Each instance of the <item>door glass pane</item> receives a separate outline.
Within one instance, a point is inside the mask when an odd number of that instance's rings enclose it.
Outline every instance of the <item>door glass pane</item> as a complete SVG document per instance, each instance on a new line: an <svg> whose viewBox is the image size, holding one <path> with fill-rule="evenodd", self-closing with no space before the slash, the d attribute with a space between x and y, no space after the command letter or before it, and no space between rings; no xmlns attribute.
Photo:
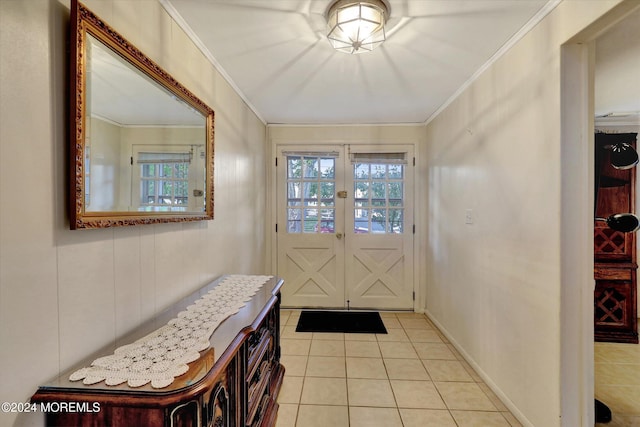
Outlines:
<svg viewBox="0 0 640 427"><path fill-rule="evenodd" d="M154 164L143 164L142 167L142 176L145 177L155 177L155 173L156 165Z"/></svg>
<svg viewBox="0 0 640 427"><path fill-rule="evenodd" d="M385 183L381 182L372 182L371 187L372 199L380 199L384 201L386 196L386 188Z"/></svg>
<svg viewBox="0 0 640 427"><path fill-rule="evenodd" d="M382 164L372 164L371 167L371 177L374 179L384 179L385 177L386 165Z"/></svg>
<svg viewBox="0 0 640 427"><path fill-rule="evenodd" d="M292 202L297 202L296 204L300 203L301 202L301 198L300 183L298 182L289 182L288 185L288 196L289 204L290 206Z"/></svg>
<svg viewBox="0 0 640 427"><path fill-rule="evenodd" d="M317 194L318 182L305 182L303 184L304 202L305 206L317 206L318 202L317 198Z"/></svg>
<svg viewBox="0 0 640 427"><path fill-rule="evenodd" d="M401 201L403 197L403 186L402 182L391 182L389 183L388 184L388 190L389 200L399 200Z"/></svg>
<svg viewBox="0 0 640 427"><path fill-rule="evenodd" d="M335 182L321 182L321 201L320 199L321 206L333 206L335 201L334 199L335 189Z"/></svg>
<svg viewBox="0 0 640 427"><path fill-rule="evenodd" d="M354 188L354 233L373 233L378 234L391 233L398 234L403 233L404 229L404 164L388 163L382 160L373 162L353 164Z"/></svg>
<svg viewBox="0 0 640 427"><path fill-rule="evenodd" d="M314 233L318 232L318 209L304 209L304 226L303 233Z"/></svg>
<svg viewBox="0 0 640 427"><path fill-rule="evenodd" d="M354 178L359 179L365 179L369 178L369 165L367 164L357 164L354 169L355 175L354 173Z"/></svg>
<svg viewBox="0 0 640 427"><path fill-rule="evenodd" d="M402 179L403 177L403 165L395 164L392 164L388 165L388 175L389 179Z"/></svg>
<svg viewBox="0 0 640 427"><path fill-rule="evenodd" d="M287 232L292 233L301 233L302 228L301 224L301 220L302 216L301 209L287 209Z"/></svg>
<svg viewBox="0 0 640 427"><path fill-rule="evenodd" d="M335 220L335 210L333 209L322 209L321 211L321 215L323 220L331 220L331 221Z"/></svg>
<svg viewBox="0 0 640 427"><path fill-rule="evenodd" d="M371 223L372 221L371 232L374 233L386 233L385 226L386 218L387 214L386 209L372 209L371 214Z"/></svg>
<svg viewBox="0 0 640 427"><path fill-rule="evenodd" d="M302 175L302 161L301 157L288 157L287 162L287 174L288 178L300 178Z"/></svg>
<svg viewBox="0 0 640 427"><path fill-rule="evenodd" d="M188 164L186 163L176 163L175 166L175 171L174 175L176 178L185 179L188 177Z"/></svg>
<svg viewBox="0 0 640 427"><path fill-rule="evenodd" d="M160 164L160 176L165 177L171 177L172 175L172 169L171 164Z"/></svg>
<svg viewBox="0 0 640 427"><path fill-rule="evenodd" d="M368 200L369 194L369 182L367 181L356 181L355 184L354 195L355 193L355 198L359 200Z"/></svg>
<svg viewBox="0 0 640 427"><path fill-rule="evenodd" d="M403 233L403 223L404 225L403 216L403 209L388 209L388 216L389 220L387 224L387 233Z"/></svg>
<svg viewBox="0 0 640 427"><path fill-rule="evenodd" d="M335 158L325 158L320 160L320 172L323 179L335 179Z"/></svg>
<svg viewBox="0 0 640 427"><path fill-rule="evenodd" d="M368 233L370 229L369 220L369 211L366 209L355 209L354 214L354 232L359 233Z"/></svg>
<svg viewBox="0 0 640 427"><path fill-rule="evenodd" d="M303 170L304 174L304 178L314 178L318 176L318 159L316 158L309 158L305 157L304 160L304 168Z"/></svg>
<svg viewBox="0 0 640 427"><path fill-rule="evenodd" d="M321 215L319 233L335 233L335 209L321 209Z"/></svg>
<svg viewBox="0 0 640 427"><path fill-rule="evenodd" d="M333 233L335 229L335 158L331 156L311 155L307 156L296 155L287 157L287 207L304 206L306 209L288 209L288 218L287 233Z"/></svg>

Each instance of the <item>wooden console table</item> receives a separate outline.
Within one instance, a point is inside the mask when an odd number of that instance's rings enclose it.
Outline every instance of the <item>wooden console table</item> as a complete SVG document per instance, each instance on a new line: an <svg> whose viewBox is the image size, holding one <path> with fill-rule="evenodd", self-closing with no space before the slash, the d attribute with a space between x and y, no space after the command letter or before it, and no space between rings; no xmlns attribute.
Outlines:
<svg viewBox="0 0 640 427"><path fill-rule="evenodd" d="M46 415L46 426L171 426L175 427L190 426L224 427L249 426L271 426L275 424L278 406L276 399L282 383L284 368L280 363L280 290L284 281L272 277L240 311L223 321L210 337L210 347L202 352L199 359L189 364L189 371L175 379L172 384L160 390L147 385L133 389L126 384L110 386L103 382L87 385L80 381L69 381L73 369L61 375L49 383L41 386L32 398L32 402L51 409ZM136 341L163 326L188 306L219 284L221 278L204 287L166 310L160 315L138 328L121 341L119 345ZM116 346L102 349L98 355L112 354ZM95 354L80 365L87 366L95 359Z"/></svg>

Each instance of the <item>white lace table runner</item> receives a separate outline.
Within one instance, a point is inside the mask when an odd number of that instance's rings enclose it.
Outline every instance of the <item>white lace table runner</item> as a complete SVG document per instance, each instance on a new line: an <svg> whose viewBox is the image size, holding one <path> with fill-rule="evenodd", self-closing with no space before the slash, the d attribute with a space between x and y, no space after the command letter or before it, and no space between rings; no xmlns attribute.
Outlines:
<svg viewBox="0 0 640 427"><path fill-rule="evenodd" d="M139 387L151 382L152 388L163 388L169 386L175 378L187 372L189 368L187 364L200 358L200 352L210 347L209 339L217 327L228 317L238 312L258 291L264 284L270 280L272 276L231 275L222 279L218 285L161 328L131 344L117 348L112 355L101 357L93 361L90 367L85 367L74 372L69 379L73 381L83 380L83 384L94 384L104 380L106 385L117 385L127 382L130 387Z"/></svg>

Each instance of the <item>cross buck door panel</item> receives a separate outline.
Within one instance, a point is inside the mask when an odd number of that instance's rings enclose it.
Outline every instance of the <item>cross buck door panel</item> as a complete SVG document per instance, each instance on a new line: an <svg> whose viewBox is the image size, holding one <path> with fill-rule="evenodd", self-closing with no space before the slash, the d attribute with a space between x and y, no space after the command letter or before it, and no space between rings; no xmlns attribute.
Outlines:
<svg viewBox="0 0 640 427"><path fill-rule="evenodd" d="M277 186L277 274L285 279L283 290L283 305L293 307L413 309L413 197L413 173L413 166L408 166L408 159L413 159L412 147L388 147L395 152L378 152L382 147L358 147L358 152L345 156L345 146L324 146L321 151L305 151L300 147L287 147L278 149Z"/></svg>

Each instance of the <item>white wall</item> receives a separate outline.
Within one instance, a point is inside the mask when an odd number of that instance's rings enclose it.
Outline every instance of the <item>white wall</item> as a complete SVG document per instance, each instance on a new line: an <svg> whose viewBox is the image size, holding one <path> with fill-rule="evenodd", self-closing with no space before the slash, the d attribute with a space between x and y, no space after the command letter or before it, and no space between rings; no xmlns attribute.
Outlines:
<svg viewBox="0 0 640 427"><path fill-rule="evenodd" d="M84 207L88 210L107 211L126 210L129 203L123 205L121 201L122 193L122 181L130 181L126 174L127 171L123 169L122 157L121 136L121 127L100 119L92 118L88 121L90 130L85 139L86 146L89 150L89 169L90 175L84 187L88 186L90 196L89 203Z"/></svg>
<svg viewBox="0 0 640 427"><path fill-rule="evenodd" d="M567 356L575 356L577 365L590 358L577 348L569 355L562 344L563 316L583 318L581 313L566 313L562 300L564 271L572 266L567 265L565 249L572 247L560 225L570 213L564 201L568 187L562 181L587 169L586 165L568 162L563 147L561 45L615 6L618 1L564 1L538 25L495 63L427 126L424 156L428 161L429 185L427 207L428 244L426 299L426 311L444 330L526 426L587 425L588 417L582 418L590 408L567 408L566 402L590 387L583 382L591 378L576 379L575 390L567 390L565 366ZM472 209L473 224L465 224L466 209ZM585 283L581 288L592 295L591 283ZM589 184L573 183L575 189L584 190ZM576 105L575 109L586 110L586 106Z"/></svg>
<svg viewBox="0 0 640 427"><path fill-rule="evenodd" d="M67 42L69 13L69 1L33 0L25 1L0 1L0 214L0 401L27 401L41 384L103 347L171 303L226 272L259 273L264 272L265 162L265 128L156 1L85 0L86 5L165 69L216 111L215 214L214 221L90 230L70 231L67 211L68 161L68 89ZM0 413L0 425L37 425L42 422L37 418Z"/></svg>
<svg viewBox="0 0 640 427"><path fill-rule="evenodd" d="M595 74L595 111L597 116L613 113L635 112L640 115L640 9L626 17L597 39L596 43ZM635 121L628 116L618 118L624 122ZM636 115L635 120L636 124L639 119Z"/></svg>

